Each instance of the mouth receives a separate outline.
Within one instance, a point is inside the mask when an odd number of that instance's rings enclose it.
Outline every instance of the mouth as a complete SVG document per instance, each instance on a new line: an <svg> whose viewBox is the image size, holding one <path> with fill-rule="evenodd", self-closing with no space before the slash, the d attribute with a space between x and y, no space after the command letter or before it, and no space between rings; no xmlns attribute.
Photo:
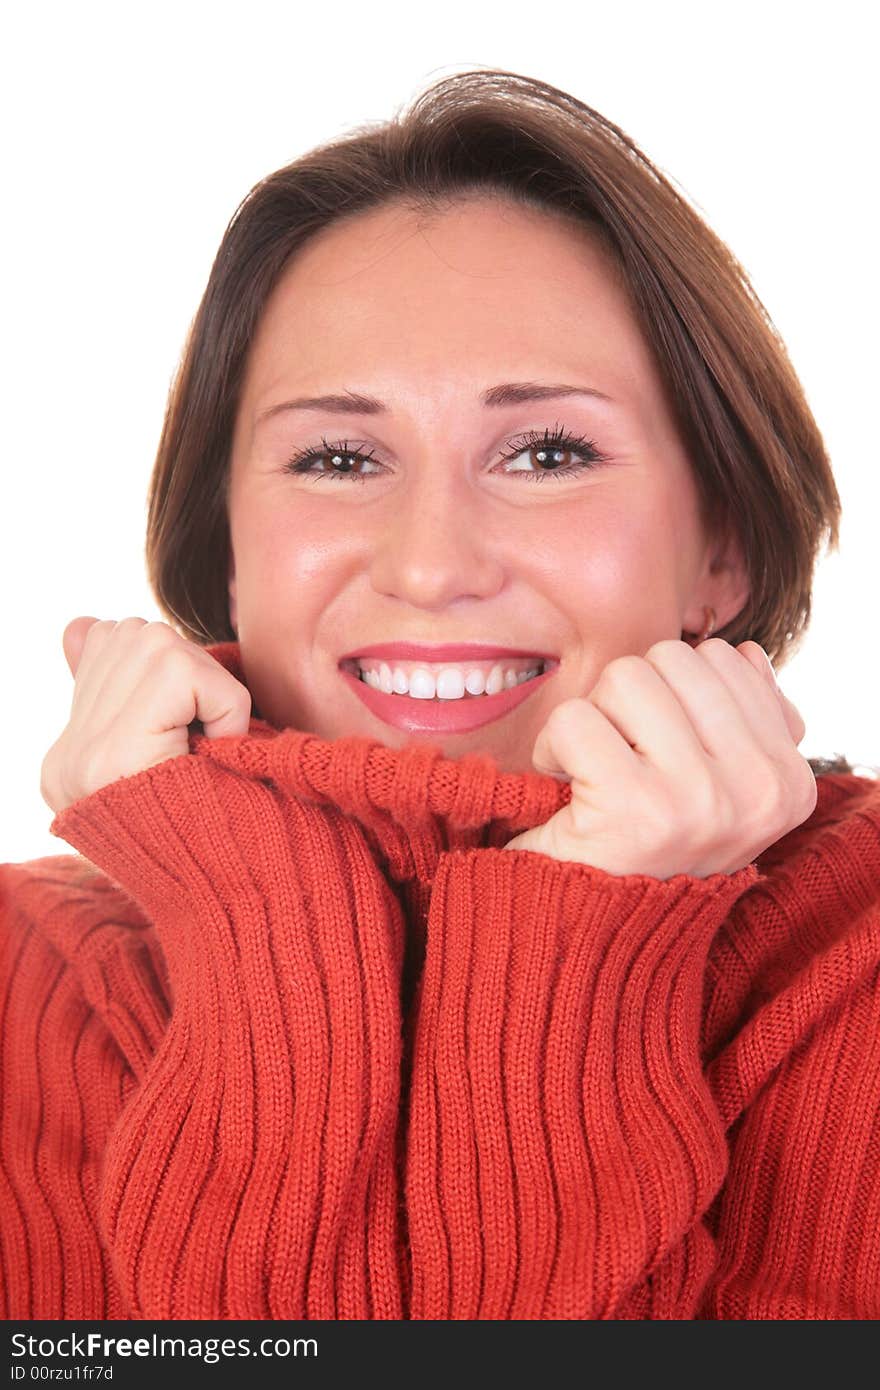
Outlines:
<svg viewBox="0 0 880 1390"><path fill-rule="evenodd" d="M486 698L517 687L542 675L559 664L556 659L535 657L464 663L392 663L370 658L346 659L339 663L341 669L375 690L411 699L450 701Z"/></svg>
<svg viewBox="0 0 880 1390"><path fill-rule="evenodd" d="M366 657L341 661L338 668L345 681L371 713L388 725L409 732L468 732L505 715L527 699L552 676L560 664L557 659L526 658L457 664L393 664Z"/></svg>

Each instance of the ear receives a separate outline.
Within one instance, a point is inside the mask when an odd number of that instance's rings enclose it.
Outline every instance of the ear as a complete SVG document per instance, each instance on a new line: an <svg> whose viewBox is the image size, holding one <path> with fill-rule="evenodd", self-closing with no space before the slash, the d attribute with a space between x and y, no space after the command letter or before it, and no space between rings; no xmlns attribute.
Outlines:
<svg viewBox="0 0 880 1390"><path fill-rule="evenodd" d="M739 539L732 527L720 539L716 538L707 548L705 562L692 591L691 600L684 616L684 626L687 631L699 632L702 628L705 606L711 606L715 611L715 631L720 630L735 618L747 604L750 592L749 578Z"/></svg>

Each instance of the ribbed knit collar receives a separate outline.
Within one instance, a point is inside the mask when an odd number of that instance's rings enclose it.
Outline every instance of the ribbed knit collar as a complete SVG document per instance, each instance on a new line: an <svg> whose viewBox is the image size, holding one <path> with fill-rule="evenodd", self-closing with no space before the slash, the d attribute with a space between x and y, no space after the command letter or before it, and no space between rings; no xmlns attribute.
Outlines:
<svg viewBox="0 0 880 1390"><path fill-rule="evenodd" d="M330 740L291 727L280 730L264 720L252 717L247 736L213 739L197 734L191 738L191 750L241 774L265 780L305 801L333 806L361 822L389 858L396 877L427 871L441 849L504 845L516 833L543 823L571 799L570 784L538 772L503 773L489 754L468 753L455 760L444 756L439 745L420 744L397 750L363 735L347 735ZM835 807L859 790L859 778L837 774L817 778L819 799L811 818L791 834L801 837L835 815ZM243 684L247 685L238 642L210 644L205 650ZM787 836L762 855L762 861L779 858Z"/></svg>
<svg viewBox="0 0 880 1390"><path fill-rule="evenodd" d="M197 734L191 738L191 750L243 775L265 780L305 801L336 807L371 831L375 846L388 856L395 877L432 875L438 851L449 849L502 845L520 831L543 823L570 800L570 785L543 773L503 773L489 754L472 753L455 760L444 756L439 745L416 744L397 750L365 735L346 735L331 740L290 727L280 730L263 719L252 717L247 736L213 739ZM238 643L217 643L205 650L237 679L247 686Z"/></svg>

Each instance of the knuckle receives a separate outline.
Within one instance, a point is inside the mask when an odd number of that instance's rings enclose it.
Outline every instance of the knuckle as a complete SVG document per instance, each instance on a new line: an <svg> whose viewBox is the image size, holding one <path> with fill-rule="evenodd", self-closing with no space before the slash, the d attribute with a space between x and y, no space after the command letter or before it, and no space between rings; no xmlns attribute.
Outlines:
<svg viewBox="0 0 880 1390"><path fill-rule="evenodd" d="M694 650L701 656L714 660L728 661L728 654L733 654L733 649L728 642L721 638L710 638L700 643Z"/></svg>
<svg viewBox="0 0 880 1390"><path fill-rule="evenodd" d="M589 738L592 720L600 717L591 701L584 697L573 697L563 701L552 710L538 736L535 746L535 754L544 759L552 749L558 759L568 754L573 755L585 745ZM253 707L248 695L247 707L250 712Z"/></svg>
<svg viewBox="0 0 880 1390"><path fill-rule="evenodd" d="M584 696L573 696L562 700L555 706L548 717L548 721L565 722L579 714L588 702Z"/></svg>
<svg viewBox="0 0 880 1390"><path fill-rule="evenodd" d="M193 662L194 654L190 644L173 634L175 641L159 640L156 644L155 660L162 670L179 671L191 668Z"/></svg>
<svg viewBox="0 0 880 1390"><path fill-rule="evenodd" d="M144 623L141 635L142 641L152 647L168 646L179 643L182 639L168 624L160 620L155 620Z"/></svg>
<svg viewBox="0 0 880 1390"><path fill-rule="evenodd" d="M110 619L108 620L99 620L91 624L87 630L84 641L83 649L90 644L94 646L96 642L104 638L115 629L116 625L115 620Z"/></svg>
<svg viewBox="0 0 880 1390"><path fill-rule="evenodd" d="M595 688L614 691L628 685L640 672L644 664L643 658L630 654L626 654L614 659L606 665L601 674Z"/></svg>
<svg viewBox="0 0 880 1390"><path fill-rule="evenodd" d="M762 657L766 659L769 664L769 657L765 649L759 644L750 638L741 643L736 647L736 651L741 654L745 654L744 649L752 649Z"/></svg>
<svg viewBox="0 0 880 1390"><path fill-rule="evenodd" d="M675 660L691 649L682 639L661 639L653 644L645 655L645 660L663 662L670 659Z"/></svg>
<svg viewBox="0 0 880 1390"><path fill-rule="evenodd" d="M551 711L544 726L544 732L556 735L562 734L575 723L583 718L583 708L590 702L583 697L570 697L559 702Z"/></svg>
<svg viewBox="0 0 880 1390"><path fill-rule="evenodd" d="M116 630L132 631L144 626L147 620L134 616L130 616L126 618L118 621L114 625Z"/></svg>

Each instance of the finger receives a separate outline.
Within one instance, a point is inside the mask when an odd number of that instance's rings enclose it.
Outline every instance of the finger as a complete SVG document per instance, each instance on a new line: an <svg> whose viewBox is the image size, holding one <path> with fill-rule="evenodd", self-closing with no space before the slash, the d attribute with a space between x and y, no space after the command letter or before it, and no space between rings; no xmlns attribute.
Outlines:
<svg viewBox="0 0 880 1390"><path fill-rule="evenodd" d="M252 711L252 698L248 689L213 658L205 654L204 659L205 674L201 676L196 689L197 707L196 717L201 722L205 735L210 739L241 736L248 734Z"/></svg>
<svg viewBox="0 0 880 1390"><path fill-rule="evenodd" d="M139 664L130 662L129 651L132 640L147 624L143 618L131 617L120 621L110 620L95 621L86 631L76 675L76 681L72 709L78 713L83 710L90 711L98 705L110 712L124 703L139 678Z"/></svg>
<svg viewBox="0 0 880 1390"><path fill-rule="evenodd" d="M249 731L251 700L250 692L219 663L192 643L182 641L176 646L170 646L149 664L133 698L143 713L142 727L157 735L189 724L198 719L208 738L243 735Z"/></svg>
<svg viewBox="0 0 880 1390"><path fill-rule="evenodd" d="M78 712L92 707L96 693L114 659L113 648L110 640L116 626L115 620L90 620L87 628L84 621L81 627L74 625L72 634L66 628L65 637L75 663L74 679L75 683L72 699L72 711Z"/></svg>
<svg viewBox="0 0 880 1390"><path fill-rule="evenodd" d="M574 781L587 787L591 785L620 785L623 778L631 779L638 763L633 750L603 713L587 697L576 697L563 701L554 708L535 741L532 760L536 770L562 780Z"/></svg>
<svg viewBox="0 0 880 1390"><path fill-rule="evenodd" d="M767 654L761 646L753 641L749 640L738 645L735 650L747 659L758 671L762 678L767 680L780 702L785 720L792 738L797 745L801 742L806 732L806 726L798 708L791 702L781 689L776 678L776 674Z"/></svg>
<svg viewBox="0 0 880 1390"><path fill-rule="evenodd" d="M766 679L760 675L753 664L722 639L711 639L694 648L677 640L660 642L650 649L645 657L663 677L677 697L703 747L718 764L731 768L756 767L768 759L777 763L794 747L780 701Z"/></svg>
<svg viewBox="0 0 880 1390"><path fill-rule="evenodd" d="M89 616L79 616L68 623L63 632L62 639L63 652L72 676L76 676L86 638L90 628L100 620Z"/></svg>
<svg viewBox="0 0 880 1390"><path fill-rule="evenodd" d="M701 740L693 722L690 709L678 698L678 687L686 674L683 662L694 652L687 643L670 643L682 647L681 676L675 686L665 679L665 672L649 659L665 643L658 643L645 658L630 656L616 659L606 667L589 697L642 762L676 778L701 778L705 776L708 749ZM727 717L736 717L736 707L728 700ZM721 683L710 672L711 692ZM723 703L716 717L720 721L725 716Z"/></svg>
<svg viewBox="0 0 880 1390"><path fill-rule="evenodd" d="M717 670L731 696L738 706L742 718L751 729L756 742L768 755L777 757L787 748L791 749L804 737L805 727L798 711L780 692L774 678L771 682L763 669L759 672L754 661L721 639L702 643L695 651L696 655ZM756 644L750 644L761 656L762 669L767 662L763 650Z"/></svg>

